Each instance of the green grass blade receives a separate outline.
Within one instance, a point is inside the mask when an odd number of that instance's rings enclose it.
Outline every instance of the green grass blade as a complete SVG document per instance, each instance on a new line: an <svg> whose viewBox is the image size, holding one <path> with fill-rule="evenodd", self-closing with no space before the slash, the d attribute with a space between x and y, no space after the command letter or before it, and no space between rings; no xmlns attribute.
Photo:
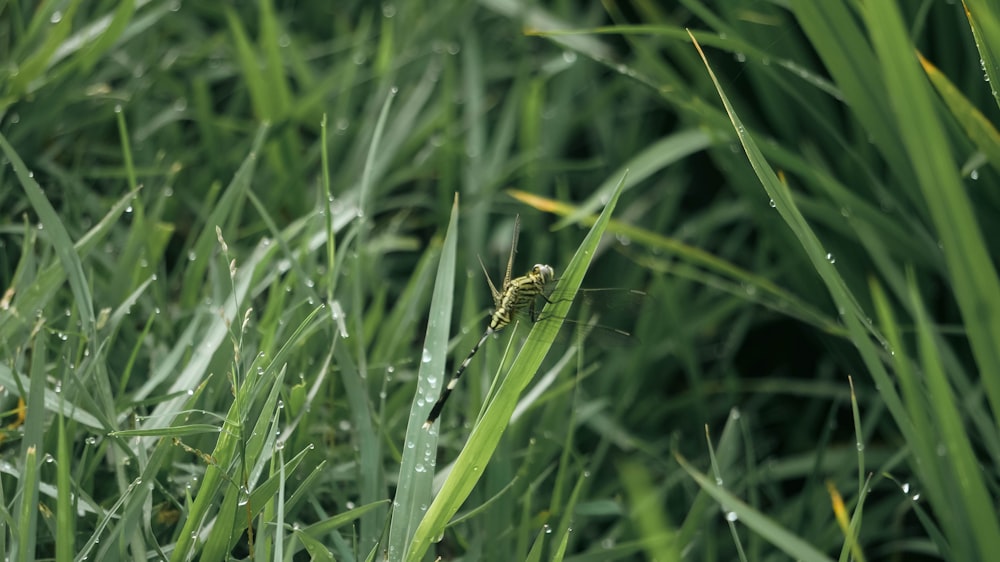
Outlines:
<svg viewBox="0 0 1000 562"><path fill-rule="evenodd" d="M939 237L954 295L961 310L976 363L981 373L1000 373L1000 283L987 244L952 156L952 148L932 102L933 94L917 63L913 46L896 5L890 2L875 2L863 11L870 29L878 31L871 36L884 76L891 107L907 158L916 172L916 178ZM1000 425L1000 377L984 376L982 380L993 411L995 424Z"/></svg>
<svg viewBox="0 0 1000 562"><path fill-rule="evenodd" d="M865 364L878 384L884 400L904 435L913 436L913 428L905 409L883 364L872 338L879 336L871 331L867 324L867 316L849 290L845 281L828 258L828 253L798 207L788 187L780 181L733 107L702 52L703 60L742 144L750 163L763 187L773 202L775 208L802 246L809 260L823 281L841 313L841 318L847 326L850 338L861 354Z"/></svg>
<svg viewBox="0 0 1000 562"><path fill-rule="evenodd" d="M78 457L71 453L70 442L65 419L61 414L55 419L58 426L58 437L56 457L59 461L57 467L57 500L55 533L57 538L55 559L59 562L68 562L72 560L76 550L72 548L76 519L74 493L75 484L72 478L71 469Z"/></svg>
<svg viewBox="0 0 1000 562"><path fill-rule="evenodd" d="M58 214L20 157L4 136L0 133L0 146L12 165L20 183L45 229L48 233L49 239L64 269L73 293L76 306L81 318L85 332L90 336L95 335L93 298L86 278L80 258L66 229Z"/></svg>
<svg viewBox="0 0 1000 562"><path fill-rule="evenodd" d="M558 222L553 228L554 230L579 222L599 209L602 203L615 188L616 178L623 176L628 171L627 189L639 184L668 166L712 145L713 139L706 131L699 129L689 129L671 134L653 143L644 151L636 155L614 173L600 186L596 189L586 202L580 204L567 216Z"/></svg>
<svg viewBox="0 0 1000 562"><path fill-rule="evenodd" d="M975 38L975 45L979 53L982 66L988 82L995 85L1000 78L1000 18L998 14L996 3L989 0L966 0L963 4L972 31ZM1000 94L995 86L990 88L995 102L1000 106Z"/></svg>
<svg viewBox="0 0 1000 562"><path fill-rule="evenodd" d="M964 552L969 560L977 555L980 560L987 560L1000 550L1000 522L985 479L981 463L977 459L964 422L962 411L944 367L939 349L939 337L935 332L915 283L911 279L911 296L916 317L917 340L920 360L926 379L927 393L930 398L931 413L934 417L934 426L939 434L939 444L944 444L948 451L943 455L939 455L939 460L951 474L950 478L957 486L960 497L944 499L954 504L960 520L968 523L975 541L976 552L972 552L964 545L955 545L957 554Z"/></svg>
<svg viewBox="0 0 1000 562"><path fill-rule="evenodd" d="M642 545L649 560L680 561L682 546L677 542L678 534L673 530L668 518L662 507L662 494L653 483L647 470L639 462L629 461L622 464L619 468L630 508L630 517L639 530Z"/></svg>
<svg viewBox="0 0 1000 562"><path fill-rule="evenodd" d="M857 113L857 123L863 126L892 168L904 181L912 177L908 161L899 144L894 122L891 118L891 108L884 94L884 79L881 73L868 71L878 66L864 29L859 24L848 3L842 1L818 2L811 0L797 0L792 3L795 15L832 76L851 110Z"/></svg>
<svg viewBox="0 0 1000 562"><path fill-rule="evenodd" d="M458 202L456 196L439 262L430 305L430 313L423 345L428 361L421 361L418 374L417 396L411 405L391 518L387 551L388 560L400 560L405 558L409 544L431 500L431 490L436 458L437 432L425 430L422 426L445 381L450 322L455 294L454 288L458 231Z"/></svg>
<svg viewBox="0 0 1000 562"><path fill-rule="evenodd" d="M996 170L1000 170L1000 134L990 120L949 80L947 76L929 61L920 56L921 65L943 101L948 107L956 121L961 125L968 137L985 156Z"/></svg>
<svg viewBox="0 0 1000 562"><path fill-rule="evenodd" d="M457 511L480 478L508 423L521 393L531 380L551 346L562 323L559 319L567 315L572 299L580 285L599 242L606 228L625 182L624 176L620 181L608 204L582 243L560 279L558 289L568 297L547 305L542 313L553 316L553 321L536 323L533 327L493 400L487 407L482 419L473 429L466 446L459 455L441 490L431 505L416 531L407 560L416 561L421 559L434 538L442 533L448 521Z"/></svg>
<svg viewBox="0 0 1000 562"><path fill-rule="evenodd" d="M831 559L801 538L766 515L748 505L704 474L694 469L687 460L679 455L675 457L682 467L698 485L723 507L728 517L737 519L773 544L794 559L810 562L829 562Z"/></svg>

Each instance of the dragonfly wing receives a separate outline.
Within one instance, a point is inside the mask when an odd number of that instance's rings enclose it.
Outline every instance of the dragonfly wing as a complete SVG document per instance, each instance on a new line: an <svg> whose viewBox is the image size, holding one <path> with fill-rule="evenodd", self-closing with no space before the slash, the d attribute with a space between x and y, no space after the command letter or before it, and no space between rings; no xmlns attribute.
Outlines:
<svg viewBox="0 0 1000 562"><path fill-rule="evenodd" d="M502 293L499 291L497 289L493 283L484 264L481 259L481 257L477 256L482 269L487 280L490 288L492 297L494 302L494 308L499 307L502 297Z"/></svg>
<svg viewBox="0 0 1000 562"><path fill-rule="evenodd" d="M508 286L512 278L512 274L513 262L518 242L519 236L520 222L519 215L515 215L515 219L511 247L507 266L503 284L504 289Z"/></svg>

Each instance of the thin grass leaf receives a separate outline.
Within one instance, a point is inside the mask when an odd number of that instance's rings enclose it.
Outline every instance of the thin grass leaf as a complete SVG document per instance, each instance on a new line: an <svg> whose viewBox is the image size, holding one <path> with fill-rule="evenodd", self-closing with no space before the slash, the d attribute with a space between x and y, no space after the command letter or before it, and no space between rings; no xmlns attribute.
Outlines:
<svg viewBox="0 0 1000 562"><path fill-rule="evenodd" d="M924 71L942 99L948 107L956 121L961 125L969 139L973 142L977 149L985 155L995 170L1000 171L1000 134L995 127L946 76L933 64L918 53L919 60Z"/></svg>
<svg viewBox="0 0 1000 562"><path fill-rule="evenodd" d="M996 84L1000 77L1000 20L997 16L996 5L984 0L966 0L963 4L970 28L975 38L975 45L979 53L982 66L987 81L991 84ZM993 85L991 92L996 102L1000 106L1000 94Z"/></svg>
<svg viewBox="0 0 1000 562"><path fill-rule="evenodd" d="M706 475L694 469L684 457L675 454L676 460L692 479L726 511L729 517L737 519L794 559L809 562L828 562L832 560L811 545L763 513L754 509L713 481Z"/></svg>
<svg viewBox="0 0 1000 562"><path fill-rule="evenodd" d="M615 179L622 176L628 170L628 182L625 189L632 188L668 166L712 145L713 139L704 130L695 128L674 133L652 144L644 151L636 155L608 177L602 185L598 187L586 201L580 204L570 213L552 227L553 230L558 230L572 224L578 223L601 207L602 201L606 200L615 188Z"/></svg>
<svg viewBox="0 0 1000 562"><path fill-rule="evenodd" d="M562 513L561 519L555 530L555 540L558 545L550 559L556 562L560 561L564 558L568 544L572 534L572 529L573 521L576 515L576 510L586 485L590 476L589 471L583 470L580 473L570 495L564 505L560 506Z"/></svg>
<svg viewBox="0 0 1000 562"><path fill-rule="evenodd" d="M231 217L238 215L247 197L259 158L260 153L268 134L269 124L265 122L259 125L248 152L220 198L212 203L211 211L208 215L188 254L198 257L184 271L183 293L180 300L188 307L199 301L197 290L203 284L205 273L209 266L209 256L213 255L213 249L217 243L216 228L224 226Z"/></svg>
<svg viewBox="0 0 1000 562"><path fill-rule="evenodd" d="M26 194L45 229L64 270L74 296L77 309L81 317L84 331L92 341L96 339L93 299L82 265L80 258L66 229L56 210L51 204L29 170L6 138L0 133L0 147L10 162Z"/></svg>
<svg viewBox="0 0 1000 562"><path fill-rule="evenodd" d="M75 487L71 470L74 463L70 460L78 457L72 454L65 418L61 414L56 417L56 423L58 427L58 436L56 456L58 463L56 467L57 473L57 498L55 518L55 533L57 537L55 558L57 562L69 562L75 553L73 547L76 526L75 524L77 517L75 512L73 488Z"/></svg>
<svg viewBox="0 0 1000 562"><path fill-rule="evenodd" d="M891 118L892 110L884 93L885 87L883 74L869 70L877 67L877 61L868 39L866 30L861 27L849 4L840 0L829 2L815 2L811 0L795 0L792 4L794 14L841 91L849 108L857 114L857 123L864 127L866 132L877 146L901 182L908 183L915 179L905 154L899 144L896 125Z"/></svg>
<svg viewBox="0 0 1000 562"><path fill-rule="evenodd" d="M92 31L100 31L96 38L89 37L86 48L79 58L79 63L83 72L87 73L91 72L93 68L121 38L136 12L135 0L124 0L116 6L113 13L98 20L104 25Z"/></svg>
<svg viewBox="0 0 1000 562"><path fill-rule="evenodd" d="M955 544L956 554L964 553L985 561L1000 550L1000 522L983 474L983 467L977 458L964 423L962 413L939 355L937 339L916 285L911 280L911 296L916 317L917 340L921 366L924 372L935 426L940 434L941 443L947 448L947 454L940 456L957 486L961 498L950 498L951 501L961 500L955 511L961 514L961 520L968 524L975 540L975 551L970 551Z"/></svg>
<svg viewBox="0 0 1000 562"><path fill-rule="evenodd" d="M37 508L39 484L39 465L38 452L36 446L28 446L23 457L23 473L19 481L20 487L19 500L17 504L17 514L16 541L13 545L13 559L26 561L34 559L37 531Z"/></svg>
<svg viewBox="0 0 1000 562"><path fill-rule="evenodd" d="M916 461L915 465L927 497L934 504L940 504L935 510L940 512L944 525L952 529L952 535L959 530L952 525L961 526L958 514L954 513L950 502L947 480L940 467L937 452L941 437L932 422L925 384L916 370L916 363L912 357L903 338L905 327L899 323L881 285L875 280L870 280L869 285L880 327L889 342L894 368L904 401L915 430L907 444Z"/></svg>
<svg viewBox="0 0 1000 562"><path fill-rule="evenodd" d="M763 187L774 203L774 207L803 247L807 257L826 286L849 332L852 343L857 347L866 366L875 380L889 409L904 435L909 436L913 435L913 428L891 380L882 363L878 350L872 340L873 336L882 339L868 324L866 315L855 298L851 294L844 280L828 258L829 252L825 251L816 234L799 210L789 189L778 177L759 149L756 142L744 126L717 79L700 47L695 43L742 144L750 163Z"/></svg>

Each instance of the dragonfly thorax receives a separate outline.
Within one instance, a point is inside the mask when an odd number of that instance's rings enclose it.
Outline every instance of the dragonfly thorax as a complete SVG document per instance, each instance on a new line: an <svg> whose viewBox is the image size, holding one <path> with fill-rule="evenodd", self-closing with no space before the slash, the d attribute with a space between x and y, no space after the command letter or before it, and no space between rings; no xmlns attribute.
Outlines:
<svg viewBox="0 0 1000 562"><path fill-rule="evenodd" d="M544 264L537 264L523 276L511 279L504 284L502 290L494 294L495 308L488 328L491 333L501 330L509 324L516 313L528 310L534 319L536 299L543 294L546 284L554 279L554 270L551 266Z"/></svg>

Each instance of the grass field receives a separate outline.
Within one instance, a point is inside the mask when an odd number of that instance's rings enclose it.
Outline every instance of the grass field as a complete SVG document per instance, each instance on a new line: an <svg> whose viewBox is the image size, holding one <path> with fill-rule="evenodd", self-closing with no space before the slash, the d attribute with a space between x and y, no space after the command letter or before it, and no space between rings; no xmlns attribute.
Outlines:
<svg viewBox="0 0 1000 562"><path fill-rule="evenodd" d="M987 560L1000 549L1000 216L998 108L1000 17L985 0L944 1L521 2L517 0L374 2L13 1L0 3L0 545L5 560L566 560ZM444 384L484 331L492 302L477 257L495 281L502 277L516 214L522 225L514 275L551 263L560 281L540 323L519 322L484 343L433 428L420 427ZM632 331L624 346L555 336L563 317ZM648 295L638 308L572 305L577 287L635 289Z"/></svg>

